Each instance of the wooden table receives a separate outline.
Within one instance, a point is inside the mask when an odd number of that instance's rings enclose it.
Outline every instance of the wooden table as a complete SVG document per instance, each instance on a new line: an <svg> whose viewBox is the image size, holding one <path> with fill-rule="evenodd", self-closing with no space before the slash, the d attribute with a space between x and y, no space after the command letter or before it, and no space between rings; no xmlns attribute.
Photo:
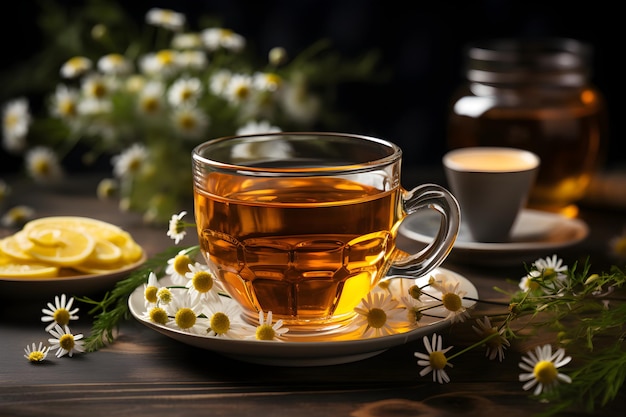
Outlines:
<svg viewBox="0 0 626 417"><path fill-rule="evenodd" d="M40 322L41 310L50 299L21 300L3 299L0 303L0 416L186 416L342 416L363 417L386 416L528 416L546 410L546 405L530 399L518 379L521 350L512 347L502 363L487 360L482 349L473 350L454 360L454 368L449 369L450 383L441 385L432 382L432 376L420 377L414 351L425 351L421 339L398 346L372 358L347 364L318 367L274 367L244 363L177 342L151 330L131 318L121 325L117 341L112 345L93 353L51 359L42 364L31 364L22 357L24 347L31 342L48 339ZM35 186L23 181L15 183L15 200L36 207L38 216L61 215L89 216L114 223L129 231L151 256L174 244L166 235L166 227L151 227L143 224L139 215L119 212L116 202L102 202L95 198L95 177L73 178L60 189ZM612 262L607 256L607 240L622 230L626 221L625 212L583 208L580 217L589 224L591 232L584 242L559 254L567 263L590 254L594 267L604 268ZM493 290L494 285L510 288L505 278L519 279L526 273L523 265L500 267L473 267L444 263L445 267L462 274L471 280L478 289L481 300L503 300L502 295ZM443 332L447 344L463 347L470 323L464 323ZM626 393L623 389L618 399L596 413L605 416L622 416ZM90 325L86 306L81 306L81 320L72 329L88 334ZM495 307L480 303L473 312L476 316ZM425 177L414 175L407 179L407 186L412 186ZM193 244L196 236L188 236L183 243ZM567 415L583 415L583 410L572 410ZM3 236L15 230L2 229Z"/></svg>

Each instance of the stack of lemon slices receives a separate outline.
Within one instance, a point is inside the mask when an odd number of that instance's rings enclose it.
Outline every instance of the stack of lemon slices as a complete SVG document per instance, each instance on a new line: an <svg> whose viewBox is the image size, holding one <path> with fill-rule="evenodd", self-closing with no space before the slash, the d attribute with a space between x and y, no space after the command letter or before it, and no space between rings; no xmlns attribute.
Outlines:
<svg viewBox="0 0 626 417"><path fill-rule="evenodd" d="M103 274L123 269L140 261L144 255L143 250L134 240L130 234L117 226L103 221L85 217L63 216L38 218L29 222L20 230L14 234L0 240L0 277L11 278L48 278L80 275Z"/></svg>

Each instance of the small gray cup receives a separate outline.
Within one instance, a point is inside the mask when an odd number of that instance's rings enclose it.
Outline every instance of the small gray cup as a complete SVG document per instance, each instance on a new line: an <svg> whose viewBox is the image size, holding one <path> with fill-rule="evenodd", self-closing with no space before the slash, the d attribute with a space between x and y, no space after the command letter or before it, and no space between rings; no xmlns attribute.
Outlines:
<svg viewBox="0 0 626 417"><path fill-rule="evenodd" d="M459 203L461 209L462 221L467 227L473 239L478 242L507 242L510 238L510 233L519 213L526 204L530 190L536 178L540 162L539 157L533 153L525 150L505 147L468 147L449 151L443 158L444 171L451 191Z"/></svg>

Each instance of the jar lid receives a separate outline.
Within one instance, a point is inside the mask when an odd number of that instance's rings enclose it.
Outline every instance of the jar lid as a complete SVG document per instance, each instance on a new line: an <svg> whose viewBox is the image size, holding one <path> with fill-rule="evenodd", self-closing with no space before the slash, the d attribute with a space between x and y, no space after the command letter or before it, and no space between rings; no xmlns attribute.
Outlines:
<svg viewBox="0 0 626 417"><path fill-rule="evenodd" d="M472 43L466 47L466 76L470 81L483 83L504 84L528 83L551 84L562 86L577 86L584 85L590 76L591 46L578 40L565 38L505 38L484 40Z"/></svg>

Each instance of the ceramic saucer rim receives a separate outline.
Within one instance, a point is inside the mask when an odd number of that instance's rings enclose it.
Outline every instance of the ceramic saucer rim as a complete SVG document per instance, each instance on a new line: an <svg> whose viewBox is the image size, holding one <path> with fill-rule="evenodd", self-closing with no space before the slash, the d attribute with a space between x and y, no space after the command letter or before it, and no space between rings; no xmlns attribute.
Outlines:
<svg viewBox="0 0 626 417"><path fill-rule="evenodd" d="M569 218L559 214L530 209L525 209L521 212L516 227L525 221L528 221L526 217L538 217L547 220L551 220L553 225L558 226L566 226L570 232L569 239L551 240L547 240L550 230L544 230L543 239L539 239L532 241L515 241L515 234L511 242L493 243L476 242L457 238L453 250L470 251L499 252L515 252L527 250L532 251L538 250L557 249L573 245L585 239L589 233L589 229L587 224L583 220L575 218ZM431 241L432 237L411 229L415 224L415 216L411 222L411 218L407 219L400 228L399 233L411 240L421 243L427 243Z"/></svg>

